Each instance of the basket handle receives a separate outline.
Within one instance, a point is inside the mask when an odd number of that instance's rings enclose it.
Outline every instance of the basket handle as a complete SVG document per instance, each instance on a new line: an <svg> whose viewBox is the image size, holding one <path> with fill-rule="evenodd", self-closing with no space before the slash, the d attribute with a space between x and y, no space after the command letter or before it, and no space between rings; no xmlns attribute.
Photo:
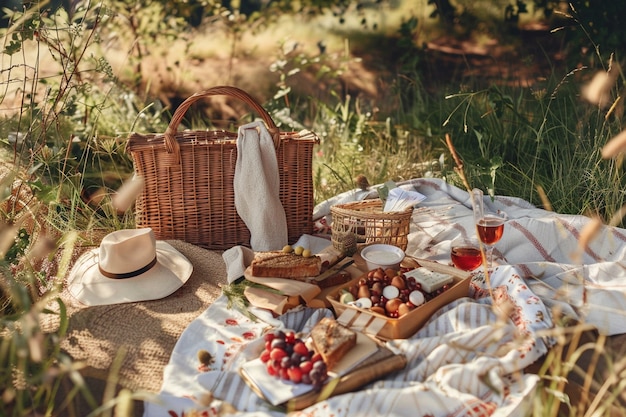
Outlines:
<svg viewBox="0 0 626 417"><path fill-rule="evenodd" d="M180 146L175 136L179 125L190 106L201 99L212 96L221 95L227 95L238 99L250 105L261 117L267 126L268 130L272 137L276 149L278 149L280 142L280 135L279 130L270 115L254 98L244 91L236 87L228 86L217 86L193 94L184 101L176 110L164 134L164 143L167 152L179 154L180 150Z"/></svg>

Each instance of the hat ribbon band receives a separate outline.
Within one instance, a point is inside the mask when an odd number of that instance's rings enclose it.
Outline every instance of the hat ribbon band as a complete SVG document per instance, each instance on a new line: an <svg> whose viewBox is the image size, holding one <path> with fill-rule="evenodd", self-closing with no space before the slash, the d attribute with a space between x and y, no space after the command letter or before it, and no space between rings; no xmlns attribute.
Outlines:
<svg viewBox="0 0 626 417"><path fill-rule="evenodd" d="M150 263L143 267L134 271L125 273L112 273L105 271L99 264L99 270L101 274L108 278L117 279L122 279L131 278L140 275L149 270L157 263L157 257L155 257Z"/></svg>

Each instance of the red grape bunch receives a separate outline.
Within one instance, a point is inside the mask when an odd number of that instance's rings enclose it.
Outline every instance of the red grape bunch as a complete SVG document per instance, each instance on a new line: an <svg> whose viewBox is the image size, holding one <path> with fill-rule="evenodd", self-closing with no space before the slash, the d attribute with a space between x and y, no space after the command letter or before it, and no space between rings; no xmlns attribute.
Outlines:
<svg viewBox="0 0 626 417"><path fill-rule="evenodd" d="M259 359L266 365L267 372L271 375L284 380L299 383L312 384L316 389L320 389L328 377L327 370L327 366L320 354L310 349L302 339L296 336L295 332L288 330L277 330L264 334L265 347Z"/></svg>

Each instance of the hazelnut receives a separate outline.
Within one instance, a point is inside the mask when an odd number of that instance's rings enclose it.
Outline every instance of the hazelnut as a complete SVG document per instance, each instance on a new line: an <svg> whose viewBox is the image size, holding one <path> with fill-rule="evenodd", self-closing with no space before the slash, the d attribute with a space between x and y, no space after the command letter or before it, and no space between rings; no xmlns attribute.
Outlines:
<svg viewBox="0 0 626 417"><path fill-rule="evenodd" d="M398 310L398 316L401 317L411 311L411 309L409 305L405 303L401 303L398 307L397 312Z"/></svg>
<svg viewBox="0 0 626 417"><path fill-rule="evenodd" d="M356 300L358 293L359 285L351 285L349 289L349 291L353 296Z"/></svg>
<svg viewBox="0 0 626 417"><path fill-rule="evenodd" d="M371 292L374 292L380 295L381 293L382 295L383 288L383 284L380 282L374 282L371 288Z"/></svg>
<svg viewBox="0 0 626 417"><path fill-rule="evenodd" d="M386 315L385 310L383 307L379 306L372 306L370 310L371 311L378 314L382 315Z"/></svg>
<svg viewBox="0 0 626 417"><path fill-rule="evenodd" d="M397 275L397 271L391 268L387 268L385 271L386 276L390 279Z"/></svg>
<svg viewBox="0 0 626 417"><path fill-rule="evenodd" d="M357 298L365 298L369 299L371 296L369 288L367 285L360 285L357 294Z"/></svg>
<svg viewBox="0 0 626 417"><path fill-rule="evenodd" d="M381 267L375 270L372 277L378 280L382 280L385 278L385 274Z"/></svg>
<svg viewBox="0 0 626 417"><path fill-rule="evenodd" d="M389 300L388 300L386 304L385 305L385 309L388 314L391 313L397 312L400 305L403 304L400 298L393 298Z"/></svg>
<svg viewBox="0 0 626 417"><path fill-rule="evenodd" d="M400 290L402 290L406 288L406 283L403 277L399 275L395 275L391 280L391 284Z"/></svg>

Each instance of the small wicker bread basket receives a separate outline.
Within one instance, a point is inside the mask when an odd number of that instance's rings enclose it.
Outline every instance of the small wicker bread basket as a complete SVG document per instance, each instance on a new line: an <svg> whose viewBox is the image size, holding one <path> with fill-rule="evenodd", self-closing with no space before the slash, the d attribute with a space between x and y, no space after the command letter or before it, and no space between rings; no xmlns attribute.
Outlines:
<svg viewBox="0 0 626 417"><path fill-rule="evenodd" d="M370 199L361 201L335 205L331 207L332 222L331 229L331 239L335 248L341 251L345 250L344 243L347 236L355 236L357 244L364 244L381 243L393 245L405 250L408 243L408 237L413 207L399 212L383 212L383 204L381 199Z"/></svg>

